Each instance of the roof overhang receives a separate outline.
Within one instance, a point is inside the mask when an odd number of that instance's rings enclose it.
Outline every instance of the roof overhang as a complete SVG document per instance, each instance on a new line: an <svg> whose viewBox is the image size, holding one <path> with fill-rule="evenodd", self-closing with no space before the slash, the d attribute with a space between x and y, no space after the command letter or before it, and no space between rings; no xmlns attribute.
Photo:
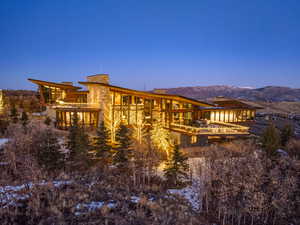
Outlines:
<svg viewBox="0 0 300 225"><path fill-rule="evenodd" d="M57 87L55 88L67 89L76 90L81 89L81 87L77 87L72 85L65 84L52 82L45 81L32 79L27 79L31 82L38 85L44 86Z"/></svg>
<svg viewBox="0 0 300 225"><path fill-rule="evenodd" d="M137 95L154 98L159 98L170 99L174 100L181 101L195 105L199 106L210 107L214 106L214 105L204 102L193 99L178 95L164 94L153 93L149 92L141 91L130 89L125 88L111 85L103 83L95 82L79 82L79 84L86 85L97 85L104 86L110 88L110 90L121 92L127 94Z"/></svg>

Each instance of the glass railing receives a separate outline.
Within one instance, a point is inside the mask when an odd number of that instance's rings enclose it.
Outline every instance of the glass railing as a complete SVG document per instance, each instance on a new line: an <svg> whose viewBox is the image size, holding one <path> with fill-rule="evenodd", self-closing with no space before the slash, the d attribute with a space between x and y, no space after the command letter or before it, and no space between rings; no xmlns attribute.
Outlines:
<svg viewBox="0 0 300 225"><path fill-rule="evenodd" d="M173 123L171 125L171 129L188 133L195 135L201 135L199 134L208 135L222 135L245 134L249 134L249 127L242 126L234 124L227 123L221 122L209 121L209 125L206 126L208 127L197 127L179 124ZM214 125L218 126L216 127L212 126Z"/></svg>
<svg viewBox="0 0 300 225"><path fill-rule="evenodd" d="M61 101L57 103L54 107L61 108L99 108L99 104L83 103L71 103L61 102Z"/></svg>

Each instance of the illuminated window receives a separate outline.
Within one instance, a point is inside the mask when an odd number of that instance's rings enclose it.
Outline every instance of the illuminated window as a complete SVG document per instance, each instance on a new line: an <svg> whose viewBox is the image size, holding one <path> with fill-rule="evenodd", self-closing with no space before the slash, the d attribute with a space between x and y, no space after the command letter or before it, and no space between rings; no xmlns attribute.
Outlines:
<svg viewBox="0 0 300 225"><path fill-rule="evenodd" d="M197 143L197 136L192 136L191 139L191 143L193 144Z"/></svg>

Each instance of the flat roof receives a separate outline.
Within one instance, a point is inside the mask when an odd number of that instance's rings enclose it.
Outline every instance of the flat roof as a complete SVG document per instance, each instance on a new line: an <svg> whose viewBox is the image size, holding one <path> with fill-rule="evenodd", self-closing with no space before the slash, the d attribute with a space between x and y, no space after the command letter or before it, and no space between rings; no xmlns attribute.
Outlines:
<svg viewBox="0 0 300 225"><path fill-rule="evenodd" d="M228 108L235 109L233 108L246 109L259 109L259 107L256 107L252 105L245 103L245 102L234 99L217 99L212 102L214 103L218 106Z"/></svg>

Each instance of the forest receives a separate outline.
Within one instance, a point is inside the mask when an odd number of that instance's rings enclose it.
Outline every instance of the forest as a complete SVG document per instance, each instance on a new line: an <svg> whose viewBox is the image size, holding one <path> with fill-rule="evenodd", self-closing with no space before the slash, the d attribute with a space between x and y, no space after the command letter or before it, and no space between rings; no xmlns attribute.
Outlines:
<svg viewBox="0 0 300 225"><path fill-rule="evenodd" d="M74 114L72 126L66 131L56 130L54 121L47 117L42 120L35 119L30 113L13 106L5 117L0 118L1 136L7 140L1 147L0 160L0 220L2 225L17 224L33 225L38 224L92 224L115 225L189 224L248 225L252 224L283 225L300 224L300 141L293 137L293 128L288 125L280 130L271 123L260 137L251 137L247 139L209 145L192 156L178 147L172 140L172 135L158 123L153 125L153 129L144 129L140 135L143 139L137 139L134 129L121 125L117 131L115 143L111 143L109 131L102 122L95 133L87 133L78 123L78 117Z"/></svg>

